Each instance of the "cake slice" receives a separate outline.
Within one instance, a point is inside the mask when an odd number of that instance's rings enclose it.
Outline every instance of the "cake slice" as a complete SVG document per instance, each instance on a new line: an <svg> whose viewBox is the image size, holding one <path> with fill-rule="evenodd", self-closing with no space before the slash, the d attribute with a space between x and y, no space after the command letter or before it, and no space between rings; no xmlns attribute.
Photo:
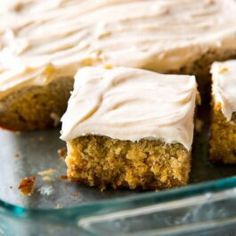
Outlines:
<svg viewBox="0 0 236 236"><path fill-rule="evenodd" d="M74 89L69 100L67 111L62 118L62 127L61 138L67 142L68 153L66 159L68 178L93 186L97 186L102 189L109 185L115 188L127 188L160 189L181 186L187 184L191 165L191 148L193 137L193 121L197 88L195 76L175 75L166 75L139 69L123 67L106 68L102 67L87 67L78 71L75 77Z"/></svg>
<svg viewBox="0 0 236 236"><path fill-rule="evenodd" d="M221 63L217 62L213 64L211 69L212 77L212 120L211 127L210 150L210 159L215 162L232 163L236 163L236 60L229 60Z"/></svg>
<svg viewBox="0 0 236 236"><path fill-rule="evenodd" d="M130 0L102 1L86 0L53 0L1 1L0 18L0 127L17 130L30 130L47 128L57 124L60 116L65 111L74 76L78 68L107 64L145 69L161 73L171 74L187 74L196 75L201 88L204 88L204 84L209 83L209 67L215 61L236 58L236 13L236 0L165 0ZM48 68L53 68L53 73Z"/></svg>

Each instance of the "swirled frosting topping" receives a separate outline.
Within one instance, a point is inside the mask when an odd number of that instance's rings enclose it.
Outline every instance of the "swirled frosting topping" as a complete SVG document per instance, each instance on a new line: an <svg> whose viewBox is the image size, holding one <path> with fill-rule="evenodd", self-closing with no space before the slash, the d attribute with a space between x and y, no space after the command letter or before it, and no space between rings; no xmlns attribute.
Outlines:
<svg viewBox="0 0 236 236"><path fill-rule="evenodd" d="M236 112L236 60L228 60L230 61L220 62L214 62L211 68L212 78L213 85L212 83L212 92L215 104L220 104L220 107L223 114L228 121L230 121L234 112Z"/></svg>
<svg viewBox="0 0 236 236"><path fill-rule="evenodd" d="M62 118L62 133L61 138L64 140L71 140L77 137L87 135L101 135L110 137L115 139L137 141L141 139L159 139L163 140L167 143L181 143L190 151L193 137L193 119L195 104L195 100L197 91L195 77L182 75L166 75L139 69L128 68L124 67L116 67L111 69L107 69L103 67L85 67L76 73L75 80L74 89L68 103L68 107L66 112Z"/></svg>
<svg viewBox="0 0 236 236"><path fill-rule="evenodd" d="M196 60L209 50L236 50L236 1L231 0L107 0L8 0L0 0L0 97L21 86L46 85L50 80L45 79L44 71L49 67L54 69L53 77L66 76L73 77L78 68L107 63L117 66L124 66L147 69L159 72L168 72L177 70ZM40 84L38 78L43 78Z"/></svg>

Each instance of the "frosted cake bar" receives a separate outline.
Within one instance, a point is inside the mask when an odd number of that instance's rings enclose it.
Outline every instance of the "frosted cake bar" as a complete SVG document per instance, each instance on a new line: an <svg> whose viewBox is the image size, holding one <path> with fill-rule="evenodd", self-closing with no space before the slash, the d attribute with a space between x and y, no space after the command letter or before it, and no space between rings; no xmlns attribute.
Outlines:
<svg viewBox="0 0 236 236"><path fill-rule="evenodd" d="M174 75L165 75L144 70L121 67L108 68L100 67L87 67L78 71L75 77L74 89L69 100L67 111L62 118L62 133L61 138L67 142L68 151L66 162L68 169L67 173L69 178L93 186L98 186L102 189L109 185L116 189L124 187L132 189L138 188L153 189L169 188L187 184L191 163L191 148L193 137L193 120L197 87L194 76Z"/></svg>

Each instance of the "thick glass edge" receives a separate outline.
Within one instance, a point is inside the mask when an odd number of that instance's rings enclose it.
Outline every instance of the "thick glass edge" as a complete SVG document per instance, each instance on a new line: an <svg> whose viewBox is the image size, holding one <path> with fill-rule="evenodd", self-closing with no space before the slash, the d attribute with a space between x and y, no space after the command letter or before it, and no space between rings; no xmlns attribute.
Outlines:
<svg viewBox="0 0 236 236"><path fill-rule="evenodd" d="M236 177L230 177L222 179L206 182L183 187L169 190L164 190L160 192L156 192L142 193L134 196L122 197L114 199L108 200L101 200L97 202L84 203L74 207L59 209L36 209L26 208L11 204L5 202L0 199L0 215L3 214L10 216L8 217L27 218L33 218L46 217L48 220L59 221L63 218L64 222L68 220L71 221L71 219L76 219L93 214L97 214L107 212L138 207L142 205L148 205L154 203L160 203L169 201L181 198L187 198L196 195L212 192L217 192L236 187Z"/></svg>

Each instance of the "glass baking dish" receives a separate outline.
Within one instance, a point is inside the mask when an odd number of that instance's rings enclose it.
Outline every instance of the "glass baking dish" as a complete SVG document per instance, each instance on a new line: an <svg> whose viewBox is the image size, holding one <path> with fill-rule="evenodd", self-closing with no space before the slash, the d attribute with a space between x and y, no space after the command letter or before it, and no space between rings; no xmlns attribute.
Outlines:
<svg viewBox="0 0 236 236"><path fill-rule="evenodd" d="M67 173L64 160L58 156L57 150L66 145L59 138L59 129L53 130L25 133L16 133L0 130L0 140L1 144L0 155L1 166L0 177L0 236L5 235L95 235L103 236L119 235L190 235L236 235L236 177L232 177L236 174L236 166L214 165L207 161L207 146L208 132L196 133L193 149L192 171L189 186L170 190L148 192L121 190L117 191L109 190L102 192L95 188L91 188L75 183L71 183L62 177ZM36 185L35 190L31 196L27 197L21 195L18 189L18 185L21 179L28 176L36 176Z"/></svg>

